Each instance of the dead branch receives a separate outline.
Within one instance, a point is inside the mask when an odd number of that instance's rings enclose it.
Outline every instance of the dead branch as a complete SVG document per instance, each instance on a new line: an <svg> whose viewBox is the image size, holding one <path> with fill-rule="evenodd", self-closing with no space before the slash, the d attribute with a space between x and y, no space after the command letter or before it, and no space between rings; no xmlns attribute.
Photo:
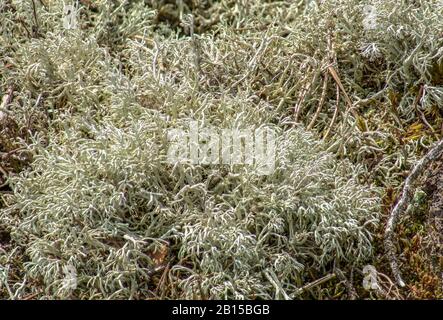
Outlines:
<svg viewBox="0 0 443 320"><path fill-rule="evenodd" d="M393 237L396 224L400 215L405 212L413 195L413 185L418 177L422 174L426 167L434 160L438 158L443 150L443 138L416 164L407 178L403 188L401 197L393 209L387 222L385 233L385 249L389 259L393 275L399 286L404 287L405 283L402 279L399 269Z"/></svg>
<svg viewBox="0 0 443 320"><path fill-rule="evenodd" d="M335 278L336 278L336 274L334 273L330 273L323 277L305 285L302 287L298 289L298 294L300 294L304 292L322 284L326 282Z"/></svg>
<svg viewBox="0 0 443 320"><path fill-rule="evenodd" d="M328 78L329 73L326 72L324 76L323 83L322 92L321 97L319 102L315 113L310 123L307 128L309 130L311 130L313 127L317 119L324 104L326 96L327 90Z"/></svg>
<svg viewBox="0 0 443 320"><path fill-rule="evenodd" d="M9 86L5 95L3 96L2 101L0 105L0 109L7 109L8 105L12 102L14 91L14 86L12 85L10 86Z"/></svg>
<svg viewBox="0 0 443 320"><path fill-rule="evenodd" d="M349 109L353 116L357 119L358 117L358 115L354 108L353 104L342 83L340 78L337 72L333 66L329 66L328 69L333 78L336 82L343 94L345 100L348 105Z"/></svg>
<svg viewBox="0 0 443 320"><path fill-rule="evenodd" d="M323 138L325 140L327 139L331 131L336 119L338 115L339 110L340 98L340 90L338 84L336 84L336 101L335 110L333 116L326 132Z"/></svg>

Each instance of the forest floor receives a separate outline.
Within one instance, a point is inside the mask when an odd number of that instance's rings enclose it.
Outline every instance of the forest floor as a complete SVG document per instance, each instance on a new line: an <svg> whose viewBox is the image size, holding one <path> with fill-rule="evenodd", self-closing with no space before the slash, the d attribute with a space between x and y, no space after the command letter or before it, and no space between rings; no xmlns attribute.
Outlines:
<svg viewBox="0 0 443 320"><path fill-rule="evenodd" d="M306 1L226 0L140 1L78 1L78 7L67 7L57 0L3 0L0 7L0 298L13 299L192 299L443 299L443 156L425 169L414 186L412 201L395 226L395 248L405 288L396 284L385 247L385 226L413 167L443 136L443 4L439 0L365 1L346 0ZM279 133L275 172L263 178L244 166L172 165L165 160L169 129L184 129L193 121L219 128L271 127ZM365 289L368 265L375 270L376 289Z"/></svg>

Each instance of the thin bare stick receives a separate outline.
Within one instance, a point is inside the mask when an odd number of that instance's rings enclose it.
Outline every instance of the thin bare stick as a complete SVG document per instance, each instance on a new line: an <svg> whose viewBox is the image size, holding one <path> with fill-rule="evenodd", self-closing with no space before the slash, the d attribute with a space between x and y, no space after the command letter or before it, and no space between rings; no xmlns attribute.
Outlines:
<svg viewBox="0 0 443 320"><path fill-rule="evenodd" d="M14 21L18 21L24 28L29 38L32 38L32 36L29 30L26 25L26 23L22 20L24 19L18 18Z"/></svg>
<svg viewBox="0 0 443 320"><path fill-rule="evenodd" d="M401 213L405 212L413 195L413 188L412 186L416 180L430 163L432 161L438 158L443 150L443 140L440 140L414 167L406 180L403 188L401 197L393 209L387 222L385 233L385 248L388 258L390 261L391 269L394 277L399 286L404 287L405 285L400 273L396 253L393 237L396 224Z"/></svg>
<svg viewBox="0 0 443 320"><path fill-rule="evenodd" d="M326 97L328 80L329 78L329 73L325 73L324 77L323 82L322 92L320 100L318 104L318 106L313 118L312 119L307 128L309 130L311 130L313 127L317 119L324 104L325 99Z"/></svg>
<svg viewBox="0 0 443 320"><path fill-rule="evenodd" d="M10 86L9 86L6 93L3 97L0 107L0 109L4 109L3 108L7 109L8 105L12 102L14 90L14 86L12 85Z"/></svg>
<svg viewBox="0 0 443 320"><path fill-rule="evenodd" d="M338 85L340 89L344 95L345 100L349 107L349 109L352 114L356 119L358 116L357 112L353 109L353 104L345 89L337 72L333 66L329 66L328 69L334 79Z"/></svg>
<svg viewBox="0 0 443 320"><path fill-rule="evenodd" d="M301 109L301 107L305 99L307 94L310 90L310 89L316 80L318 75L317 72L315 72L313 77L312 77L311 81L306 83L299 96L298 102L294 108L294 112L295 114L294 118L294 122L297 123L300 115Z"/></svg>
<svg viewBox="0 0 443 320"><path fill-rule="evenodd" d="M418 113L419 113L421 119L426 126L430 129L433 134L435 138L439 138L438 137L435 130L434 129L429 123L426 118L424 113L420 110L418 106L420 101L422 101L426 93L425 88L426 87L422 84L420 87L419 91L414 101L413 106L414 110Z"/></svg>
<svg viewBox="0 0 443 320"><path fill-rule="evenodd" d="M321 96L318 106L313 118L307 128L308 130L312 129L317 119L324 104L324 103L326 96L328 86L329 74L327 70L324 74L323 84ZM332 33L330 28L328 29L327 40L327 46L328 50L327 59L329 64L336 62L336 55L334 49L332 38Z"/></svg>
<svg viewBox="0 0 443 320"><path fill-rule="evenodd" d="M336 272L338 279L342 281L348 292L350 300L354 300L358 299L358 295L353 285L352 284L352 274L351 276L351 280L348 280L344 274L340 269L336 268Z"/></svg>
<svg viewBox="0 0 443 320"><path fill-rule="evenodd" d="M0 188L2 188L8 184L8 175L7 171L3 168L1 164L0 165L0 172L3 176L4 177L4 181L1 185L0 183Z"/></svg>
<svg viewBox="0 0 443 320"><path fill-rule="evenodd" d="M327 275L308 284L298 289L298 294L300 294L307 290L311 289L328 281L335 278L336 276L335 272L330 274L327 274Z"/></svg>

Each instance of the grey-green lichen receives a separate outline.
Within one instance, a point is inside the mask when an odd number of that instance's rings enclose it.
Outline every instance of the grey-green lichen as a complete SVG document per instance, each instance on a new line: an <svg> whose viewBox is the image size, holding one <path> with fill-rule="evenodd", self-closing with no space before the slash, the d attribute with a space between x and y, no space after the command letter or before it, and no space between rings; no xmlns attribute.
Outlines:
<svg viewBox="0 0 443 320"><path fill-rule="evenodd" d="M1 167L9 172L8 191L0 197L0 298L23 298L237 298L286 299L304 297L301 287L338 269L351 270L372 259L373 236L380 217L380 189L373 185L399 187L404 172L437 136L442 104L441 31L443 20L438 1L312 1L308 6L302 1L152 1L80 1L77 31L63 28L63 2L11 0L0 3L0 68L1 91L13 88L11 102L0 110L11 126L0 127ZM269 125L278 132L276 169L270 176L259 176L248 166L169 165L166 158L168 129L187 127L193 120L222 129ZM378 12L374 28L364 28L364 8L372 4ZM66 281L67 273L75 275L75 285Z"/></svg>

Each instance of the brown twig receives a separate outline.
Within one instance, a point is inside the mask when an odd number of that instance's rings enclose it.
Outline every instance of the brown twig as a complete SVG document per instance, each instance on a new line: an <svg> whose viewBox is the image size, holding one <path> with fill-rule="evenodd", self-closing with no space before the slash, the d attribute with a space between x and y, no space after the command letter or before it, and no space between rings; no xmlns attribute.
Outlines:
<svg viewBox="0 0 443 320"><path fill-rule="evenodd" d="M18 21L24 28L29 38L32 38L32 34L31 33L27 27L25 22L22 20L24 19L18 18L14 21Z"/></svg>
<svg viewBox="0 0 443 320"><path fill-rule="evenodd" d="M96 3L95 5L91 0L90 0L79 0L80 3L84 5L89 9L92 11L98 10L97 9Z"/></svg>
<svg viewBox="0 0 443 320"><path fill-rule="evenodd" d="M350 111L355 118L357 118L359 117L357 113L353 108L353 104L345 89L337 72L333 66L329 66L328 69L334 79L338 85L344 96L345 100L348 105Z"/></svg>
<svg viewBox="0 0 443 320"><path fill-rule="evenodd" d="M309 283L298 289L298 294L300 294L307 290L309 290L330 280L335 278L337 274L333 273L332 274L328 274L325 276L310 283Z"/></svg>
<svg viewBox="0 0 443 320"><path fill-rule="evenodd" d="M344 274L340 269L336 268L336 273L339 280L341 280L346 288L348 292L350 299L351 300L355 300L359 298L357 293L353 285L352 284L352 277L351 275L351 280L348 280Z"/></svg>
<svg viewBox="0 0 443 320"><path fill-rule="evenodd" d="M327 92L329 76L329 72L325 72L324 77L322 91L320 100L316 111L313 118L307 128L308 130L312 129L317 119L324 104ZM330 64L336 62L336 55L334 49L334 47L332 38L332 32L331 28L328 29L327 40L327 62Z"/></svg>
<svg viewBox="0 0 443 320"><path fill-rule="evenodd" d="M18 148L11 150L7 152L0 152L0 156L2 159L6 159L7 158L13 154L19 151L26 150L26 148L25 147L22 147Z"/></svg>
<svg viewBox="0 0 443 320"><path fill-rule="evenodd" d="M419 108L418 106L420 102L424 97L426 92L425 91L425 86L422 84L421 83L419 91L414 101L413 105L413 109L419 114L421 119L426 126L430 129L435 138L439 139L438 138L437 134L433 127L430 125L426 118L424 114Z"/></svg>
<svg viewBox="0 0 443 320"><path fill-rule="evenodd" d="M22 298L22 300L30 300L34 298L40 294L41 292L42 294L42 290L40 290L40 291L33 294L30 294Z"/></svg>
<svg viewBox="0 0 443 320"><path fill-rule="evenodd" d="M398 288L397 287L388 276L378 271L377 272L377 278L384 278L389 285L389 288L388 285L380 281L379 280L380 284L386 288L386 290L382 290L385 292L383 292L385 297L388 298L392 299L391 296L395 299L399 300L403 299L403 298L399 292ZM392 296L391 293L391 291L392 292Z"/></svg>
<svg viewBox="0 0 443 320"><path fill-rule="evenodd" d="M155 290L156 295L158 295L159 290L164 287L166 282L168 278L167 275L170 269L170 263L168 263L164 269L164 270L161 276L157 286ZM164 298L164 290L162 290L161 297L162 298Z"/></svg>
<svg viewBox="0 0 443 320"><path fill-rule="evenodd" d="M35 22L35 35L38 35L39 28L39 24L38 21L36 5L34 0L31 0L33 8L33 15Z"/></svg>

